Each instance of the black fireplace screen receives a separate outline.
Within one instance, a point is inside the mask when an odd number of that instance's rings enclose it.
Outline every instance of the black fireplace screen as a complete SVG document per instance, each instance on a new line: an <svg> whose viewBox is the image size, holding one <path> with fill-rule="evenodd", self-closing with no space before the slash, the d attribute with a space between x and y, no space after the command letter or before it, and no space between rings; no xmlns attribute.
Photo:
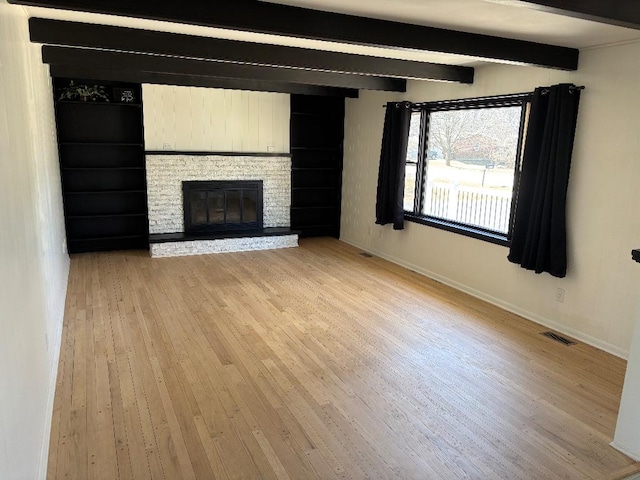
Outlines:
<svg viewBox="0 0 640 480"><path fill-rule="evenodd" d="M263 181L183 181L184 221L186 233L196 232L255 229L263 229Z"/></svg>

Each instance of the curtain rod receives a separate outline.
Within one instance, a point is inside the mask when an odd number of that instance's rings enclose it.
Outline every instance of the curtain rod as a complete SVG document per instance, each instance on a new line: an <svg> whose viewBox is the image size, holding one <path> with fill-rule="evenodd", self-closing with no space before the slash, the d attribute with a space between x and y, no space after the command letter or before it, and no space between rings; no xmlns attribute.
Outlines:
<svg viewBox="0 0 640 480"><path fill-rule="evenodd" d="M569 91L572 92L578 90L584 90L585 88L585 86L581 86L571 85L569 87ZM549 92L549 88L544 88L542 91L543 96Z"/></svg>
<svg viewBox="0 0 640 480"><path fill-rule="evenodd" d="M454 104L458 104L478 102L486 102L502 100L506 100L524 98L531 96L534 92L524 92L513 94L497 95L481 97L466 98L453 100L444 100L425 102L420 102L416 103L408 101L395 102L396 106L404 105L407 108L421 107L427 105ZM387 107L386 103L383 107Z"/></svg>
<svg viewBox="0 0 640 480"><path fill-rule="evenodd" d="M523 93L492 96L453 100L447 100L428 102L422 102L416 103L408 101L395 102L396 107L403 105L408 108L420 107L426 105L435 105L445 103L449 104L462 103L478 102L494 100L506 100L520 98L524 98L528 96L532 96L534 92L527 92ZM581 90L585 89L585 85L578 86L572 84L569 88L570 91ZM545 91L543 88L543 94L548 93L548 87ZM386 103L383 107L384 108L388 107Z"/></svg>

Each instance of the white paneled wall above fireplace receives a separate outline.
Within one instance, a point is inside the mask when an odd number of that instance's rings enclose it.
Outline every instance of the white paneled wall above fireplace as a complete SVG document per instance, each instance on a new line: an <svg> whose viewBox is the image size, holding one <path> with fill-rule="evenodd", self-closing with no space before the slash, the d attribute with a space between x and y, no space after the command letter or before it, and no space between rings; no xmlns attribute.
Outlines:
<svg viewBox="0 0 640 480"><path fill-rule="evenodd" d="M264 152L289 153L290 98L288 94L171 86L143 84L143 93L145 147L147 151L167 150L176 151L238 152Z"/></svg>

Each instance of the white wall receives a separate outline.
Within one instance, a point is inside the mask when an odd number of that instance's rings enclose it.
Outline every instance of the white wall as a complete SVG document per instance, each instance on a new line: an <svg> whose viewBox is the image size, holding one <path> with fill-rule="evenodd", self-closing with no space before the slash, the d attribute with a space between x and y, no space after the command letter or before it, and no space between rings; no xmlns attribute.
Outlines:
<svg viewBox="0 0 640 480"><path fill-rule="evenodd" d="M143 84L143 90L145 145L146 150L203 151L216 152L264 152L289 153L290 98L288 94L171 86Z"/></svg>
<svg viewBox="0 0 640 480"><path fill-rule="evenodd" d="M640 218L634 210L640 203L640 97L638 90L640 75L640 43L581 51L579 72L565 72L514 66L487 66L476 69L476 82L469 86L429 82L410 82L407 94L399 96L362 92L361 99L347 99L342 222L342 239L495 303L540 323L548 325L623 357L628 354L635 318L640 309L640 297L637 293L637 265L630 258L630 249L640 247ZM506 261L507 248L430 227L408 222L402 233L374 225L377 176L384 111L382 105L389 99L405 98L414 101L428 101L531 91L534 87L570 81L587 87L582 94L569 188L568 209L569 265L567 278L561 279L524 270ZM554 301L557 286L566 290L564 304Z"/></svg>
<svg viewBox="0 0 640 480"><path fill-rule="evenodd" d="M68 256L63 252L64 226L50 79L41 59L38 47L29 43L26 15L22 7L10 6L0 0L0 301L0 478L8 480L45 478L54 389L69 263Z"/></svg>

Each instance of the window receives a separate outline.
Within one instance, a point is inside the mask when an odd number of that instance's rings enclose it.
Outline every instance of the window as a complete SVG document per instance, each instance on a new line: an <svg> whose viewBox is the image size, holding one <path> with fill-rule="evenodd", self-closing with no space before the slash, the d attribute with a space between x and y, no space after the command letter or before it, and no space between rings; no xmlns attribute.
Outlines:
<svg viewBox="0 0 640 480"><path fill-rule="evenodd" d="M438 227L502 244L508 244L517 189L523 135L530 94L416 104L412 113L405 170L404 210L406 219Z"/></svg>

